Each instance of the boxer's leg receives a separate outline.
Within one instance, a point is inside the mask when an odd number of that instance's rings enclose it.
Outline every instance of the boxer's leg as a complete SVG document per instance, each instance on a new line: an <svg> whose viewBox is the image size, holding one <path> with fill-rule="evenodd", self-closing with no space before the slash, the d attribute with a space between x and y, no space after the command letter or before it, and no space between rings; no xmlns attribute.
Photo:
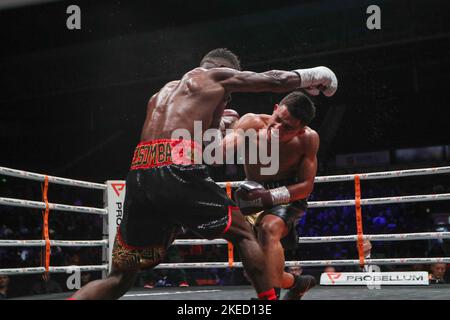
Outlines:
<svg viewBox="0 0 450 320"><path fill-rule="evenodd" d="M257 225L257 230L258 240L263 250L266 259L267 271L268 276L272 279L275 287L282 288L285 261L284 250L280 240L288 234L288 229L284 220L277 216L270 214L264 214L258 222Z"/></svg>
<svg viewBox="0 0 450 320"><path fill-rule="evenodd" d="M76 292L71 298L75 300L106 300L117 299L124 295L134 284L137 276L137 271L121 271L113 269L107 278L90 282L85 286Z"/></svg>
<svg viewBox="0 0 450 320"><path fill-rule="evenodd" d="M310 275L293 275L294 279L294 283L293 285L285 295L284 294L283 300L297 300L301 299L306 292L316 285L316 281L314 277Z"/></svg>
<svg viewBox="0 0 450 320"><path fill-rule="evenodd" d="M80 300L104 300L117 299L129 291L136 281L137 273L143 269L150 269L158 265L164 258L168 244L164 246L156 246L137 248L126 245L121 238L119 230L115 239L112 257L112 269L109 275L104 279L91 282L76 292L71 299ZM172 242L177 228L173 227L173 231L172 236L164 238Z"/></svg>
<svg viewBox="0 0 450 320"><path fill-rule="evenodd" d="M236 205L227 196L224 190L211 179L205 166L191 166L187 167L171 166L171 174L175 179L171 190L178 201L171 201L166 209L173 213L174 220L189 228L200 236L208 239L225 238L235 245L240 255L244 267L260 299L276 299L271 278L267 276L266 272L264 255L251 227L240 212L231 208ZM179 184L181 178L185 183Z"/></svg>
<svg viewBox="0 0 450 320"><path fill-rule="evenodd" d="M249 223L245 219L240 212L233 211L232 216L232 222L227 232L225 233L224 238L231 242L237 249L242 260L245 270L260 298L262 298L261 294L263 295L273 289L273 280L267 272L267 262L261 247L258 243L253 231ZM270 296L271 299L276 297Z"/></svg>

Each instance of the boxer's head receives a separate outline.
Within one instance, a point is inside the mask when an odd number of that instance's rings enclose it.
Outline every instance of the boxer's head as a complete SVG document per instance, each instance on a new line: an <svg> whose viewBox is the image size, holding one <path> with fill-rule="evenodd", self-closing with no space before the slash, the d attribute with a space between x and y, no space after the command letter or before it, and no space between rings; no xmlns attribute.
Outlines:
<svg viewBox="0 0 450 320"><path fill-rule="evenodd" d="M231 69L241 70L240 62L238 57L234 53L229 50L225 48L219 48L211 51L204 56L200 63L200 67L207 69L217 68L222 67L233 68Z"/></svg>
<svg viewBox="0 0 450 320"><path fill-rule="evenodd" d="M301 92L296 91L291 93L282 99L280 103L276 105L268 124L269 128L279 129L279 141L286 142L303 133L305 126L309 125L315 116L315 107L312 101L306 95Z"/></svg>

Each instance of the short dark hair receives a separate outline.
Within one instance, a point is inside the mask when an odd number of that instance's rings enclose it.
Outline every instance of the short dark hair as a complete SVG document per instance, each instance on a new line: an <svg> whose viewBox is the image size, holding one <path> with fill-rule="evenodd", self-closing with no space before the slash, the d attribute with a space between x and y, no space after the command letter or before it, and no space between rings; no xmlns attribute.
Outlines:
<svg viewBox="0 0 450 320"><path fill-rule="evenodd" d="M209 59L220 58L226 60L231 64L233 68L237 70L241 70L240 60L239 60L238 56L228 49L226 48L218 48L213 50L212 50L205 55L202 59L200 65L202 65L204 61Z"/></svg>
<svg viewBox="0 0 450 320"><path fill-rule="evenodd" d="M281 101L279 105L285 105L292 116L297 119L301 120L303 125L309 125L315 117L316 109L311 99L305 94L299 91L295 91L284 97Z"/></svg>

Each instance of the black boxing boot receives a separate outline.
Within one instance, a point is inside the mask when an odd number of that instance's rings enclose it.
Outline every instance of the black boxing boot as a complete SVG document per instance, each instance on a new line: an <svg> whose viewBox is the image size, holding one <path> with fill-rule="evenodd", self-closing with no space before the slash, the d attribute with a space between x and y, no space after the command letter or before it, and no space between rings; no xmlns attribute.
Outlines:
<svg viewBox="0 0 450 320"><path fill-rule="evenodd" d="M312 288L316 285L316 281L314 277L310 275L302 275L300 276L294 275L294 284L283 297L283 300L300 300L306 292Z"/></svg>

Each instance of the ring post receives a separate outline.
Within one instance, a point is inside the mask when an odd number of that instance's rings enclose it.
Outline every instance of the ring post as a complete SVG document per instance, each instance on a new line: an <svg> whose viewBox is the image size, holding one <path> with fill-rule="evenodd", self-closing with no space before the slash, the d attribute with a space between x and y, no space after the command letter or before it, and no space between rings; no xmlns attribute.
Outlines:
<svg viewBox="0 0 450 320"><path fill-rule="evenodd" d="M108 264L108 271L111 272L112 252L118 225L120 225L123 215L123 211L126 189L125 181L121 180L111 180L106 182L107 188L104 194L104 203L108 213L107 217L104 218L103 225L103 239L108 239L108 246L104 247L103 252L103 263ZM106 272L101 276L106 277Z"/></svg>

